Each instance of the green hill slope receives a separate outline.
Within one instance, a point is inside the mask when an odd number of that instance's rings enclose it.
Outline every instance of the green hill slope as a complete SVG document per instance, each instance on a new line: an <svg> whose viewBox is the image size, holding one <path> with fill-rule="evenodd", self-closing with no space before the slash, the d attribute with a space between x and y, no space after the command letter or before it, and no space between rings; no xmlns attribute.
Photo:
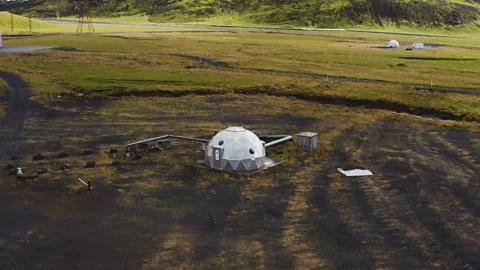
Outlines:
<svg viewBox="0 0 480 270"><path fill-rule="evenodd" d="M379 26L393 25L398 26L431 27L446 27L471 26L478 27L480 23L480 0L307 0L303 1L291 0L111 0L107 1L97 1L95 12L97 16L121 16L139 14L148 14L153 22L205 22L263 24L327 27L360 25ZM70 0L37 0L34 8L36 16L65 16L72 15L74 11Z"/></svg>
<svg viewBox="0 0 480 270"><path fill-rule="evenodd" d="M0 32L11 32L12 28L12 18L13 18L13 27L15 32L25 32L29 31L30 27L28 18L14 14L12 17L12 13L6 12L0 12ZM33 31L37 31L43 29L51 29L55 26L46 22L42 22L34 20L33 19L31 23Z"/></svg>

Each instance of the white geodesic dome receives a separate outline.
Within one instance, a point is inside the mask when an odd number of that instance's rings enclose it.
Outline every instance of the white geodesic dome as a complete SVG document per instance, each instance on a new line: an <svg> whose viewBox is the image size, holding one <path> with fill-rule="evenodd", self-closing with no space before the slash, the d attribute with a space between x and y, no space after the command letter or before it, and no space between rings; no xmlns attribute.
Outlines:
<svg viewBox="0 0 480 270"><path fill-rule="evenodd" d="M400 46L399 42L395 40L390 40L387 45L388 48L399 48Z"/></svg>
<svg viewBox="0 0 480 270"><path fill-rule="evenodd" d="M216 134L210 141L206 150L205 157L205 162L207 166L216 169L230 171L244 171L257 170L265 167L266 157L265 143L258 138L255 134L241 127L230 127Z"/></svg>

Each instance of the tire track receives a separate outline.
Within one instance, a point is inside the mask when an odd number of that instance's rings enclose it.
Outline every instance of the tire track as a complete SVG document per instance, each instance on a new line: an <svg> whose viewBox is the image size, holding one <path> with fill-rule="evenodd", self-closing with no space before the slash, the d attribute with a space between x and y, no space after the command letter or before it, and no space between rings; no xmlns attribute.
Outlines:
<svg viewBox="0 0 480 270"><path fill-rule="evenodd" d="M414 219L403 214L410 212L406 204L391 204L392 200L391 196L385 196L383 189L389 186L381 174L377 173L373 177L351 178L344 177L332 178L331 188L329 192L332 201L340 215L344 217L350 233L363 241L365 252L377 269L422 268L429 266L429 262L422 254L419 244L411 240L401 225L406 220L410 220L409 224ZM372 166L364 162L370 158L362 158L363 153L371 153L376 148L370 143L380 141L381 131L373 125L368 130L356 131L355 140L345 143L344 147L338 147L334 154L343 157L338 162L340 167L349 166L355 164ZM395 261L394 257L402 257L402 265ZM339 146L344 140L341 136L338 141ZM349 149L360 149L355 152Z"/></svg>
<svg viewBox="0 0 480 270"><path fill-rule="evenodd" d="M452 184L448 186L450 189L462 203L469 209L474 217L480 218L480 169L475 165L475 161L470 158L467 150L458 148L453 145L436 133L429 133L424 139L428 144L428 146L435 150L439 154L449 159L451 163L463 168L466 172L470 172L471 179L464 179L465 183L461 181ZM462 155L463 152L467 152L467 155Z"/></svg>
<svg viewBox="0 0 480 270"><path fill-rule="evenodd" d="M442 141L433 133L416 130L406 131L391 126L387 136L382 137L374 136L369 136L368 143L361 160L375 160L366 165L377 171L376 177L384 176L386 181L377 181L364 183L377 189L373 198L383 198L388 206L392 211L382 219L393 222L391 227L401 231L409 243L414 244L406 252L418 250L419 245L425 255L424 259L434 264L440 264L448 268L471 267L476 269L480 266L478 257L473 254L478 254L478 241L480 233L473 224L478 224L478 206L477 201L472 192L473 187L463 183L469 181L476 182L475 165L469 160L456 153L456 149L448 147L448 142ZM399 147L399 152L387 153L378 146L383 146L388 148ZM388 157L377 160L375 156ZM408 141L409 148L402 147ZM386 125L387 131L390 126Z"/></svg>
<svg viewBox="0 0 480 270"><path fill-rule="evenodd" d="M414 160L416 156L401 146L402 144L414 145L418 144L416 140L419 131L415 129L404 131L399 130L386 123L380 125L376 124L370 127L368 132L363 134L364 140L361 144L359 155L354 155L354 159L361 164L366 161L364 165L376 172L374 176L351 181L353 192L357 194L358 202L365 211L362 216L372 222L376 228L374 232L381 234L386 250L391 250L392 256L401 256L403 267L415 269L420 268L424 269L439 264L446 263L438 261L440 257L437 253L435 236L420 222L415 214L417 207L411 203L412 195L409 194L420 181L410 167L409 161ZM379 261L384 264L376 266L381 268L391 266L391 261ZM384 157L378 161L376 157ZM400 268L399 264L393 268ZM405 137L404 132L409 134ZM447 260L447 264L452 262Z"/></svg>
<svg viewBox="0 0 480 270"><path fill-rule="evenodd" d="M326 259L321 257L311 245L310 240L303 232L305 231L304 218L307 213L312 210L308 204L308 199L314 183L314 179L311 179L308 175L312 173L316 168L313 166L309 169L303 170L293 176L291 180L296 186L292 197L289 199L287 208L285 209L284 216L283 237L281 241L283 246L291 250L295 257L295 269L316 269L319 267L325 267L327 263Z"/></svg>
<svg viewBox="0 0 480 270"><path fill-rule="evenodd" d="M470 195L472 187L467 188L467 184L459 184L466 180L473 181L476 177L474 173L476 168L470 160L460 160L462 155L451 155L455 148L448 148L428 132L413 128L406 129L402 126L388 121L382 121L369 126L365 130L352 129L352 135L345 135L336 139L335 148L328 162L339 166L363 165L375 172L374 176L354 179L338 176L337 172L331 175L325 172L325 178L330 176L328 194L329 205L336 209L336 216L343 217L343 227L355 239L350 243L363 251L349 260L348 255L340 254L334 255L361 268L400 268L427 269L435 267L446 269L476 269L480 266L477 254L479 249L478 241L480 233L474 224L478 224L478 201ZM310 234L316 238L315 229ZM338 229L331 234L338 235ZM391 258L400 258L400 262ZM348 254L343 248L342 253Z"/></svg>
<svg viewBox="0 0 480 270"><path fill-rule="evenodd" d="M0 123L0 155L5 155L7 152L6 147L8 140L9 140L17 136L23 129L27 115L29 104L29 88L26 82L19 77L19 76L9 72L0 71L0 78L4 80L8 84L7 99L7 113L5 118Z"/></svg>

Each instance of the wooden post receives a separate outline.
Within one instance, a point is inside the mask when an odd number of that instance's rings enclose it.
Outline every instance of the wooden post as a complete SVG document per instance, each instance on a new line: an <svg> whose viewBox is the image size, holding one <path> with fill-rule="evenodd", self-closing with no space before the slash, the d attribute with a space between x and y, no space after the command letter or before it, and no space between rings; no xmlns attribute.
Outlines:
<svg viewBox="0 0 480 270"><path fill-rule="evenodd" d="M89 183L87 183L80 178L77 179L86 186L87 186L87 187L89 191L92 190L91 182L90 180L86 181Z"/></svg>

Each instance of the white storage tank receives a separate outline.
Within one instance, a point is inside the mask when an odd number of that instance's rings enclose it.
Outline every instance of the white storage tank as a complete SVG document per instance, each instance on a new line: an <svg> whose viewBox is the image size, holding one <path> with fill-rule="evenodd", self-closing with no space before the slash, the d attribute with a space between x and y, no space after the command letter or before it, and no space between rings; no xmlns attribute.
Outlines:
<svg viewBox="0 0 480 270"><path fill-rule="evenodd" d="M424 43L413 43L413 49L424 49Z"/></svg>
<svg viewBox="0 0 480 270"><path fill-rule="evenodd" d="M2 37L2 33L0 33L0 48L4 47L3 46Z"/></svg>
<svg viewBox="0 0 480 270"><path fill-rule="evenodd" d="M400 46L398 41L394 40L390 40L387 45L388 48L399 48Z"/></svg>

